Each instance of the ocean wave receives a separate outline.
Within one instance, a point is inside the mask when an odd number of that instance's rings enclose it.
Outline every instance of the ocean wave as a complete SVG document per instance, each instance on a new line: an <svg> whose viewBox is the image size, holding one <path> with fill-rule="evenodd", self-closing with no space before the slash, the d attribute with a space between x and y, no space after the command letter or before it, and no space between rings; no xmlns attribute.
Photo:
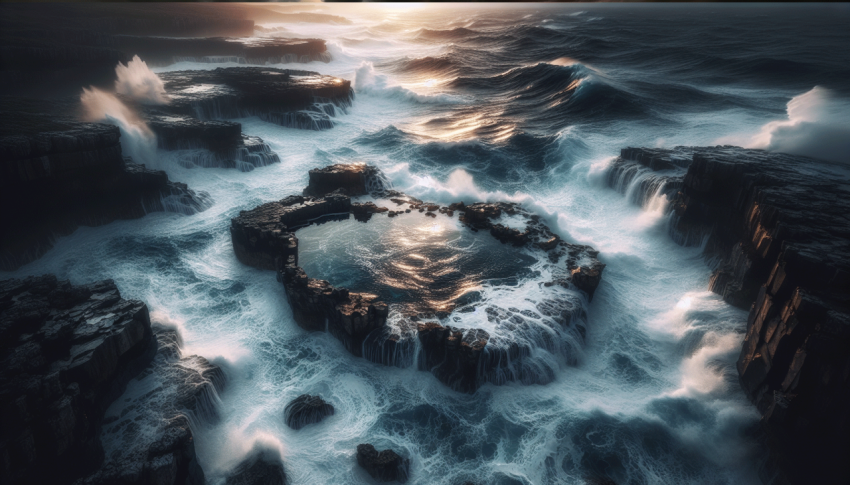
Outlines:
<svg viewBox="0 0 850 485"><path fill-rule="evenodd" d="M415 38L422 39L443 41L460 39L479 34L479 32L463 27L457 27L457 28L445 30L438 30L423 28L416 31Z"/></svg>
<svg viewBox="0 0 850 485"><path fill-rule="evenodd" d="M426 95L417 93L399 85L392 84L388 76L377 73L372 63L364 61L355 72L352 84L355 92L358 94L368 94L389 97L419 104L458 104L463 102L463 99L457 96L443 94L431 95Z"/></svg>
<svg viewBox="0 0 850 485"><path fill-rule="evenodd" d="M440 74L445 75L453 74L459 71L460 67L457 61L447 55L436 57L429 56L418 58L405 58L394 63L394 68L399 72L411 74L434 75Z"/></svg>

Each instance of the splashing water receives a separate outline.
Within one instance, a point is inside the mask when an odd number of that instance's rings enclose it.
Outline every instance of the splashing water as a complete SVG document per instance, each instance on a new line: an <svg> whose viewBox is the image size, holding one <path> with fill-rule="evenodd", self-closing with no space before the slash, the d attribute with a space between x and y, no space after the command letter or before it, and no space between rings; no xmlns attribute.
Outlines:
<svg viewBox="0 0 850 485"><path fill-rule="evenodd" d="M137 55L125 65L119 62L115 69L116 73L115 89L116 93L146 104L159 105L169 104L170 100L165 91L163 82Z"/></svg>
<svg viewBox="0 0 850 485"><path fill-rule="evenodd" d="M81 97L84 120L92 122L105 122L119 127L122 136L121 140L122 152L125 156L131 156L136 163L156 164L157 158L156 152L157 144L155 135L140 117L113 94L106 92L94 87L84 88Z"/></svg>

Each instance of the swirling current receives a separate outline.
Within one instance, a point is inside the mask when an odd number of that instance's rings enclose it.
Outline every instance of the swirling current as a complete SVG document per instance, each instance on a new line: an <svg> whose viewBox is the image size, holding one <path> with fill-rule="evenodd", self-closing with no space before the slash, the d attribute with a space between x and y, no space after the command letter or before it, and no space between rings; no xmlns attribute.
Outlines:
<svg viewBox="0 0 850 485"><path fill-rule="evenodd" d="M332 62L278 66L319 71L353 80L355 103L325 131L289 129L253 118L240 119L245 134L262 137L283 161L245 173L220 168L187 168L160 150L157 165L173 179L210 194L215 205L200 214L152 213L141 219L76 230L41 259L5 276L54 273L77 284L112 277L125 297L144 300L158 319L179 325L187 349L222 366L229 379L217 424L196 424L196 447L210 483L223 482L225 474L258 440L280 448L291 484L372 483L352 458L358 442L403 452L412 461L410 484L568 484L579 483L656 484L757 484L756 465L762 451L752 432L760 417L739 388L734 363L740 349L747 315L706 290L710 271L698 247L681 247L668 237L662 200L639 206L605 184L606 166L622 147L730 144L788 150L830 158L793 138L794 123L825 124L824 106L846 106L850 97L850 61L847 6L707 5L564 5L328 6L312 9L347 18L350 22L265 24L262 35L317 37L327 40ZM587 313L587 341L568 359L555 361L553 379L545 384L487 384L471 396L452 391L427 372L380 365L351 356L330 334L299 329L274 274L241 265L234 256L227 227L240 211L302 191L311 168L348 161L377 165L397 189L420 199L446 204L460 200L514 201L537 213L564 239L596 247L607 269ZM283 423L283 408L294 396L318 393L337 410L320 425L293 431ZM478 288L485 300L533 301L540 287L539 274L532 271L506 286ZM206 69L238 64L181 62L155 71ZM791 99L813 104L806 112L792 109ZM373 250L365 239L348 254ZM771 131L770 122L786 122L786 131Z"/></svg>

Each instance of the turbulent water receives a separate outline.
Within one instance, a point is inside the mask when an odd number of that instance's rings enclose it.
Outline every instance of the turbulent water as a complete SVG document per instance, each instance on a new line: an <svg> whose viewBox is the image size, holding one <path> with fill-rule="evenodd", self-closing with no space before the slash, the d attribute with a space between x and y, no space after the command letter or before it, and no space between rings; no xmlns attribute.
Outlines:
<svg viewBox="0 0 850 485"><path fill-rule="evenodd" d="M759 446L749 432L759 418L738 387L735 367L747 316L706 291L710 271L697 247L679 247L667 236L663 199L639 206L605 184L606 164L622 147L733 144L775 148L834 159L843 156L840 129L847 116L850 70L847 6L534 6L356 6L324 7L353 22L265 24L274 35L316 37L328 40L332 62L281 66L315 70L352 79L356 94L353 106L327 132L286 129L254 118L240 119L246 134L262 137L283 161L247 173L217 168L183 168L161 152L159 164L173 179L210 193L216 204L193 217L162 212L97 228L80 228L39 260L5 277L52 272L77 284L112 277L125 297L143 299L160 319L180 325L188 353L198 353L223 366L228 377L218 424L196 426L196 446L208 478L215 484L259 440L281 448L291 484L371 483L352 457L357 444L368 442L410 456L412 484L496 483L501 484L582 483L605 476L619 483L754 483ZM273 272L251 269L234 259L228 221L240 211L299 192L306 185L309 168L354 161L378 165L398 190L432 202L502 200L519 202L543 217L565 240L593 245L608 268L587 312L587 339L574 364L560 362L553 382L543 385L486 385L473 395L455 393L426 372L378 365L350 355L332 335L299 329ZM318 394L335 406L337 413L320 424L293 431L283 424L283 406L303 393ZM535 298L540 282L527 275L492 297L508 302ZM162 70L205 69L237 64L183 63ZM820 154L811 137L821 137L836 146Z"/></svg>

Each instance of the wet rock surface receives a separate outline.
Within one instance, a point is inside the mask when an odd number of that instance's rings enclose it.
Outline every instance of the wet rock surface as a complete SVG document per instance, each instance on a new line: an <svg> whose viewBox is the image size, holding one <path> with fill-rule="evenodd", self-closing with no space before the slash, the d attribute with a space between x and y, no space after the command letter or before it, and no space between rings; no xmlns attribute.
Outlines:
<svg viewBox="0 0 850 485"><path fill-rule="evenodd" d="M334 415L335 411L334 407L330 404L326 402L319 396L304 394L296 398L287 405L284 410L284 420L289 427L296 430L310 424L318 423L326 417Z"/></svg>
<svg viewBox="0 0 850 485"><path fill-rule="evenodd" d="M245 211L231 221L231 234L235 254L241 262L258 268L275 270L284 286L296 322L307 330L331 332L353 354L387 365L405 366L415 364L420 370L429 371L444 383L461 392L473 392L485 383L502 384L506 382L545 383L555 378L551 371L526 362L536 346L568 357L576 350L571 345L584 339L584 312L579 298L562 295L554 300L542 300L537 312L514 310L493 311L487 317L508 329L523 333L534 322L571 335L568 343L546 339L521 344L500 339L489 345L491 336L484 330L456 328L437 322L448 315L413 315L400 333L388 328L389 307L374 295L353 292L320 279L310 278L298 263L298 239L294 232L299 227L354 215L358 220L367 221L371 215L385 213L390 217L413 212L451 217L457 212L461 221L474 231L487 230L499 241L546 252L552 264L562 263L553 280L544 285L580 289L591 298L599 283L604 266L597 258L598 253L590 247L570 244L561 240L539 218L516 205L507 203L453 204L448 207L428 203L385 188L375 168L362 165L344 166L337 165L310 171L310 183L304 194L327 194L322 196L292 196ZM373 202L353 203L347 194L374 193L373 187L404 211L378 207ZM527 217L528 223L523 231L506 227L495 221L503 214ZM415 363L412 358L413 339L419 339L423 350Z"/></svg>
<svg viewBox="0 0 850 485"><path fill-rule="evenodd" d="M160 75L171 101L168 105L148 109L148 115L185 116L194 117L204 120L239 118L249 116L257 116L266 121L288 127L318 130L333 128L332 117L352 104L353 94L349 81L331 76L325 76L316 72L259 67L233 67L210 70L168 72Z"/></svg>
<svg viewBox="0 0 850 485"><path fill-rule="evenodd" d="M226 480L226 485L284 485L286 482L286 477L282 461L278 450L260 446L256 446L248 455L231 473Z"/></svg>
<svg viewBox="0 0 850 485"><path fill-rule="evenodd" d="M147 306L139 301L122 299L112 280L76 286L50 275L20 280L3 280L0 284L0 406L3 410L3 420L0 432L0 477L4 483L68 483L97 467L103 458L100 434L104 412L132 378L150 362L155 350Z"/></svg>
<svg viewBox="0 0 850 485"><path fill-rule="evenodd" d="M850 223L845 215L850 211L850 172L846 167L797 156L731 147L677 148L665 162L663 150L627 149L620 158L663 168L683 160L682 153L692 154L679 190L672 197L671 233L680 243L693 243L708 236L706 255L720 260L711 277L709 288L730 303L750 310L745 338L737 365L742 387L763 415L761 423L770 452L759 473L765 483L838 483L850 477L850 466L844 457L850 455L850 390L850 250Z"/></svg>
<svg viewBox="0 0 850 485"><path fill-rule="evenodd" d="M0 130L0 194L2 234L0 238L0 269L11 270L38 258L50 249L56 236L70 234L80 225L96 226L120 219L138 218L155 211L170 211L191 214L207 209L212 202L207 193L196 193L183 184L170 181L164 171L151 170L122 157L119 128L110 125L78 122L64 110L57 112L59 108L72 109L68 100L41 100L4 96L0 101L0 120L11 122Z"/></svg>
<svg viewBox="0 0 850 485"><path fill-rule="evenodd" d="M202 357L195 355L184 356L178 331L154 323L153 331L157 344L157 351L152 363L130 382L125 393L116 400L105 413L101 436L106 457L98 470L77 481L75 485L103 485L116 483L204 485L204 473L197 461L191 423L213 424L219 420L218 393L224 389L226 379L222 370Z"/></svg>
<svg viewBox="0 0 850 485"><path fill-rule="evenodd" d="M402 457L392 450L383 450L379 452L372 444L358 444L356 456L358 465L367 471L372 478L379 482L393 482L406 483L409 476L409 460Z"/></svg>

